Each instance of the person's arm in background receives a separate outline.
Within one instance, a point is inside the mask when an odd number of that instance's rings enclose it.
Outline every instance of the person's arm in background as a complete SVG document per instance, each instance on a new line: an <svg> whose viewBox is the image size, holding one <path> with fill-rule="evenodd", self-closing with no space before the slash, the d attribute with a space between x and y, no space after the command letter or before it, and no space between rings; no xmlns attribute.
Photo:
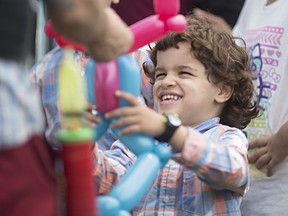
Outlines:
<svg viewBox="0 0 288 216"><path fill-rule="evenodd" d="M255 149L254 153L249 157L249 161L250 163L254 163L256 164L256 168L260 169L266 166L267 166L267 176L272 176L273 174L273 169L279 164L287 157L288 153L288 120L278 131L277 133L271 136L264 138L257 139L252 142L250 142L249 147L249 149Z"/></svg>
<svg viewBox="0 0 288 216"><path fill-rule="evenodd" d="M97 61L110 61L127 52L132 45L133 41L133 37L132 33L127 26L111 8L106 5L105 1L99 0L46 0L49 15L57 32L76 42L83 44L91 57Z"/></svg>

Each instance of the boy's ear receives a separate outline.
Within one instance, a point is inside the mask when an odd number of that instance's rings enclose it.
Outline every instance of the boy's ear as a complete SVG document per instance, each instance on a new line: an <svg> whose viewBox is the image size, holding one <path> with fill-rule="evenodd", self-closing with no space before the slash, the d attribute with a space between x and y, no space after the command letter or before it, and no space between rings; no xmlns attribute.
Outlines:
<svg viewBox="0 0 288 216"><path fill-rule="evenodd" d="M222 84L218 84L218 90L219 90L215 98L216 102L220 103L224 103L229 100L233 92L232 88L230 86L226 85L225 86L222 82Z"/></svg>

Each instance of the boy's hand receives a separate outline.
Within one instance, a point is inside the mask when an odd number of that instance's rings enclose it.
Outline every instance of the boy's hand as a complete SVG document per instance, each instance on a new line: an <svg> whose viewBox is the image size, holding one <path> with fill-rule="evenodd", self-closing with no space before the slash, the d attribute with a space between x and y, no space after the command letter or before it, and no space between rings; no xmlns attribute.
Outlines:
<svg viewBox="0 0 288 216"><path fill-rule="evenodd" d="M127 107L119 108L108 113L104 116L108 119L119 118L119 119L109 126L113 129L123 127L125 128L121 131L121 135L125 135L137 133L142 133L154 137L162 134L165 129L165 126L162 115L158 113L144 105L140 104L138 100L132 95L128 93L117 91L115 96L124 100L131 106Z"/></svg>

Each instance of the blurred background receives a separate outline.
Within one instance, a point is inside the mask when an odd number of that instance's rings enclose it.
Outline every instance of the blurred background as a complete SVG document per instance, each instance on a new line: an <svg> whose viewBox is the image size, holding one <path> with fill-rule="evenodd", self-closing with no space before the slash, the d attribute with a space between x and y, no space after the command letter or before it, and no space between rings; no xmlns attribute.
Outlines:
<svg viewBox="0 0 288 216"><path fill-rule="evenodd" d="M32 66L35 62L39 60L43 55L56 46L53 40L47 38L44 32L44 27L46 22L49 17L43 4L43 0L31 0L32 5L32 9L34 24L31 30L31 37L30 56L28 64ZM181 4L180 13L185 15L192 12L194 8L199 8L203 10L207 11L219 16L223 17L232 28L236 22L244 2L244 0L181 0ZM120 3L112 5L112 7L125 22L130 25L142 19L151 15L155 14L153 6L153 0L120 0Z"/></svg>

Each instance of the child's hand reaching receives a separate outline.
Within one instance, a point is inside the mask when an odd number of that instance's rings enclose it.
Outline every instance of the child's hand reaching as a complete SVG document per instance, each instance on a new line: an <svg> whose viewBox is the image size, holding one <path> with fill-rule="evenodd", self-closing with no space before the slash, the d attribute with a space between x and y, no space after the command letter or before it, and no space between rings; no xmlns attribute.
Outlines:
<svg viewBox="0 0 288 216"><path fill-rule="evenodd" d="M125 100L131 106L119 108L108 113L104 116L108 119L121 118L109 126L113 129L123 127L125 128L121 131L121 135L125 135L137 133L141 133L145 134L149 136L155 137L163 133L165 126L162 115L158 113L144 105L143 105L132 95L128 93L117 91L116 96L117 98Z"/></svg>

